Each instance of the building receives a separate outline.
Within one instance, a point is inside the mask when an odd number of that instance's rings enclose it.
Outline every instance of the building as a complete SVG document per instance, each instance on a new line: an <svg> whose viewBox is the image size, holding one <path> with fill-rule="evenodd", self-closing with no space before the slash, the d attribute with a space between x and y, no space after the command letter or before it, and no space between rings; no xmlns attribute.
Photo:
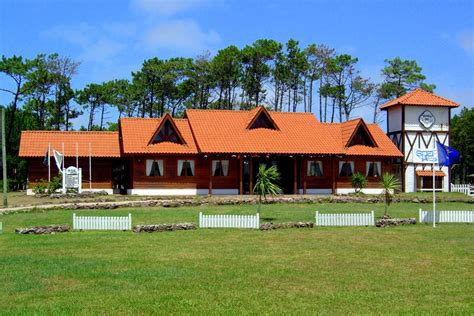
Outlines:
<svg viewBox="0 0 474 316"><path fill-rule="evenodd" d="M367 193L380 193L380 177L383 172L394 172L392 160L402 159L403 155L376 124L366 124L361 118L342 123L320 123L312 113L295 113L269 112L262 106L249 111L211 110L187 110L182 119L174 118L167 114L160 118L122 118L119 122L119 132L60 132L22 131L19 156L28 160L30 192L38 179L48 179L48 168L43 163L48 146L62 153L64 143L65 166L76 165L77 154L79 167L83 169L83 189L102 189L118 193L153 195L243 194L249 194L252 190L259 164L276 165L281 173L280 184L285 194L324 194L353 192L351 185L351 175L355 172L360 172L368 176ZM91 179L89 180L89 155L91 162ZM53 173L58 174L58 168L53 166Z"/></svg>
<svg viewBox="0 0 474 316"><path fill-rule="evenodd" d="M403 159L397 159L393 163L401 177L404 192L433 191L432 164L419 162L416 156L416 151L435 148L436 141L449 146L450 138L450 127L451 109L460 106L456 103L418 88L415 90L385 104L379 107L387 112L387 135L403 154ZM446 167L435 167L435 180L436 190L448 192L450 188L450 169Z"/></svg>

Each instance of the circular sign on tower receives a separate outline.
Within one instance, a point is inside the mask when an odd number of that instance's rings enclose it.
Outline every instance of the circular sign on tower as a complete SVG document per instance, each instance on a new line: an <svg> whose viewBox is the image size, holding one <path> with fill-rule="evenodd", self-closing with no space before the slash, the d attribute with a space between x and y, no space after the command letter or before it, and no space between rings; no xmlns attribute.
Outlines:
<svg viewBox="0 0 474 316"><path fill-rule="evenodd" d="M433 114L428 110L423 111L419 117L419 122L422 127L426 129L430 129L433 125L435 122L435 118Z"/></svg>

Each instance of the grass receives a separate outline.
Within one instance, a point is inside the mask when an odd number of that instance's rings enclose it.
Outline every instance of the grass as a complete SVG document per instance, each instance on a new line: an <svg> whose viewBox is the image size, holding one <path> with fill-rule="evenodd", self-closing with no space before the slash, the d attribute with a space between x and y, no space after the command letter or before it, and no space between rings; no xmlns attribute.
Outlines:
<svg viewBox="0 0 474 316"><path fill-rule="evenodd" d="M441 224L435 229L425 224L385 229L372 227L292 229L265 232L250 230L212 229L146 234L136 234L129 232L79 232L42 236L17 235L12 232L15 227L71 222L72 213L91 215L132 214L134 224L184 222L196 222L198 212L244 214L255 214L256 206L203 206L184 208L152 208L105 210L43 211L5 215L0 216L5 232L0 237L0 283L2 287L0 298L0 313L9 314L170 314L307 314L311 313L338 314L356 313L361 314L413 313L420 314L474 314L474 274L474 225L457 224ZM262 206L261 217L277 222L292 221L314 221L314 211L335 212L357 212L374 210L379 217L383 214L383 204L352 204L279 204ZM392 216L417 217L419 206L429 210L431 204L399 203L389 209ZM438 209L473 209L468 203L439 203Z"/></svg>

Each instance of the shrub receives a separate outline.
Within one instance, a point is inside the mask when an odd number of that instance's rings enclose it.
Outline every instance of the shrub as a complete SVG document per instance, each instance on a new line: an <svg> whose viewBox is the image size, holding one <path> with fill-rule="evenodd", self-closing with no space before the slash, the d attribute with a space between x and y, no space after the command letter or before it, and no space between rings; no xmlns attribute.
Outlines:
<svg viewBox="0 0 474 316"><path fill-rule="evenodd" d="M351 181L353 188L354 188L356 193L358 193L365 187L367 183L367 178L361 173L357 172L352 175L352 177Z"/></svg>
<svg viewBox="0 0 474 316"><path fill-rule="evenodd" d="M45 194L47 186L47 181L43 179L41 179L36 181L36 185L33 189L33 192L36 194Z"/></svg>
<svg viewBox="0 0 474 316"><path fill-rule="evenodd" d="M58 176L52 178L49 184L48 189L48 193L51 194L56 192L57 190L62 188L62 178L59 174Z"/></svg>

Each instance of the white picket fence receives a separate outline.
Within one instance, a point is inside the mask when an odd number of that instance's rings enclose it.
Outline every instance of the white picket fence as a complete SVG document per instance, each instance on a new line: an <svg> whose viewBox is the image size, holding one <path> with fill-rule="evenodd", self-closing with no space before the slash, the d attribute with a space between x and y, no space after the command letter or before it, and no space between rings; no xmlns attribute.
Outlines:
<svg viewBox="0 0 474 316"><path fill-rule="evenodd" d="M470 210L441 210L436 212L436 223L474 223L474 211ZM424 211L421 209L419 209L419 223L433 223L433 211Z"/></svg>
<svg viewBox="0 0 474 316"><path fill-rule="evenodd" d="M199 227L202 228L248 228L259 229L259 214L253 215L203 215L201 211L199 214Z"/></svg>
<svg viewBox="0 0 474 316"><path fill-rule="evenodd" d="M76 230L132 230L132 221L131 214L128 214L128 216L77 216L74 212L73 217L73 229Z"/></svg>
<svg viewBox="0 0 474 316"><path fill-rule="evenodd" d="M317 211L316 210L315 223L316 226L374 226L375 222L374 211L367 213L326 213L322 214Z"/></svg>
<svg viewBox="0 0 474 316"><path fill-rule="evenodd" d="M451 192L456 192L463 193L470 196L473 195L474 195L474 186L473 186L469 184L451 184Z"/></svg>

